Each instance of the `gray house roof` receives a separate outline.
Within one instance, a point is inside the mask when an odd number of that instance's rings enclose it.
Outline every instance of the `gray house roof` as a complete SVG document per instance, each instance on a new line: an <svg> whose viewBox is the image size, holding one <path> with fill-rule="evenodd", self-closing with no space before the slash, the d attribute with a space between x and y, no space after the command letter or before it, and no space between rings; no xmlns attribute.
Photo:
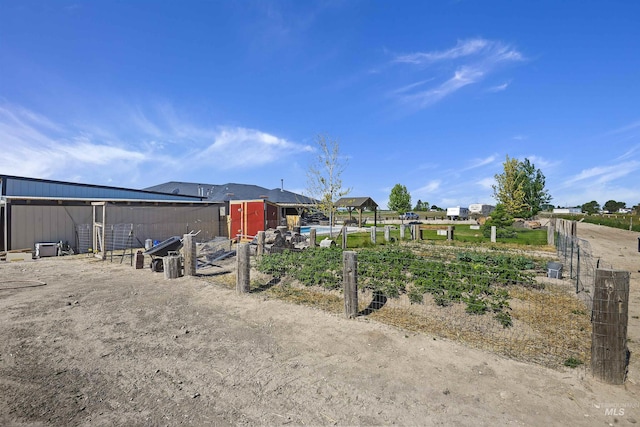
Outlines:
<svg viewBox="0 0 640 427"><path fill-rule="evenodd" d="M148 191L204 197L208 200L218 202L233 200L248 200L265 199L271 202L283 205L308 205L315 204L315 200L302 195L278 188L270 190L260 186L247 184L229 183L220 185L191 183L171 181L169 182L146 188L145 190Z"/></svg>

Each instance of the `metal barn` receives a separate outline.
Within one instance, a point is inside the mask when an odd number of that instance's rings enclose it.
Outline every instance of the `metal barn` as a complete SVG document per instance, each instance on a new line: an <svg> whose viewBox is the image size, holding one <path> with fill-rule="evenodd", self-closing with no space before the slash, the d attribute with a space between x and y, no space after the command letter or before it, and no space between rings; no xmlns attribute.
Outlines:
<svg viewBox="0 0 640 427"><path fill-rule="evenodd" d="M100 251L144 246L145 239L163 240L171 236L200 231L197 240L207 240L227 234L226 225L220 221L220 211L224 209L223 204L204 201L199 197L161 193L157 192L51 181L0 175L0 251L15 249L34 248L35 243L67 241L78 253L87 252L89 248Z"/></svg>

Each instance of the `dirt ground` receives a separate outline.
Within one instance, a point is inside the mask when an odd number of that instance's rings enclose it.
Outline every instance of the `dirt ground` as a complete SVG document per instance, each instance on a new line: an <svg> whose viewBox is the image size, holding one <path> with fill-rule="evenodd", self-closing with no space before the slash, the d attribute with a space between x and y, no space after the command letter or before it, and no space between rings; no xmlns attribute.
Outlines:
<svg viewBox="0 0 640 427"><path fill-rule="evenodd" d="M623 386L610 386L594 380L585 368L555 370L511 360L445 340L392 328L364 318L350 320L306 307L287 304L258 294L239 295L220 283L229 276L215 275L165 280L163 274L82 256L42 259L31 262L0 263L0 426L82 425L95 426L128 425L490 425L631 425L640 420L640 319L640 285L638 281L640 265L636 233L579 224L579 236L590 240L594 252L616 267L632 271L629 335L632 354L628 382Z"/></svg>

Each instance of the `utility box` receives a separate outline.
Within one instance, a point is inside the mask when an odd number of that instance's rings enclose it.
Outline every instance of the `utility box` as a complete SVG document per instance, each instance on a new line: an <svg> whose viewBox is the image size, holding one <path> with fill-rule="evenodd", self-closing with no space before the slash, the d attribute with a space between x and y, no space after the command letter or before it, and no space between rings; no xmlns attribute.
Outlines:
<svg viewBox="0 0 640 427"><path fill-rule="evenodd" d="M35 243L35 258L48 257L57 256L58 252L58 243Z"/></svg>

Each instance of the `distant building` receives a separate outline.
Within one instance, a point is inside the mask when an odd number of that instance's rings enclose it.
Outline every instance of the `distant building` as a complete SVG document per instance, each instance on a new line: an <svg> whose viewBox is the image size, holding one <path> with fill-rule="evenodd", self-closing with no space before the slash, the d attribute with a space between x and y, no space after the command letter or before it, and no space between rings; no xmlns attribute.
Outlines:
<svg viewBox="0 0 640 427"><path fill-rule="evenodd" d="M482 216L486 216L490 215L493 210L495 210L495 206L492 205L476 203L477 204L470 204L468 210L469 210L469 214L474 214Z"/></svg>
<svg viewBox="0 0 640 427"><path fill-rule="evenodd" d="M582 213L582 209L579 207L572 207L568 208L554 208L553 211L554 214L578 214Z"/></svg>

